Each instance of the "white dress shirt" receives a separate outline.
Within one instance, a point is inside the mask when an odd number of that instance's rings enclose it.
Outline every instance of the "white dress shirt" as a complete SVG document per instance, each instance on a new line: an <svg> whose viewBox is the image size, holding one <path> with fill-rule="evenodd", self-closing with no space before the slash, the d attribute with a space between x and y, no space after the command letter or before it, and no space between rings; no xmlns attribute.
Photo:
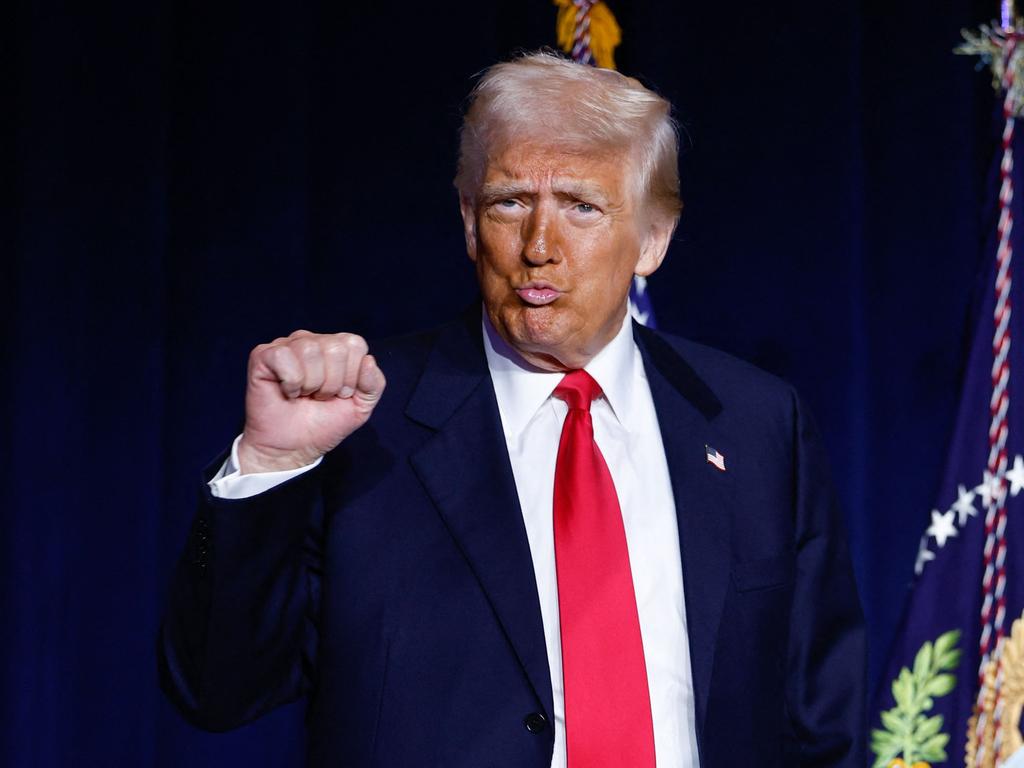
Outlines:
<svg viewBox="0 0 1024 768"><path fill-rule="evenodd" d="M657 763L661 768L698 768L693 688L686 625L677 521L671 483L656 414L640 353L634 341L628 312L618 335L584 367L605 393L591 407L595 438L612 476L622 513L636 598L650 692ZM565 403L551 395L564 374L541 371L530 366L499 337L485 316L484 345L529 542L538 591L553 693L555 741L552 768L566 768L564 700L553 524L554 471L562 426L568 409ZM210 484L213 495L225 498L244 498L263 491L315 466L282 472L242 475L238 471L236 439L231 456Z"/></svg>

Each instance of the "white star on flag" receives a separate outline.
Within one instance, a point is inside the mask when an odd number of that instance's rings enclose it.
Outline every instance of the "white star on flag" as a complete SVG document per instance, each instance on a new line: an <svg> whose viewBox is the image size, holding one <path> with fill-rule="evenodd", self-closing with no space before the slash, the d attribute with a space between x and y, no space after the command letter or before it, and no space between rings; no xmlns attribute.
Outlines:
<svg viewBox="0 0 1024 768"><path fill-rule="evenodd" d="M1024 457L1017 455L1014 460L1013 468L1006 473L1006 479L1011 482L1010 492L1012 496L1016 496L1024 487Z"/></svg>
<svg viewBox="0 0 1024 768"><path fill-rule="evenodd" d="M959 484L958 489L958 500L952 505L952 509L958 513L958 522L961 527L966 523L968 517L976 516L978 511L973 504L976 494L971 490L966 489L963 484Z"/></svg>
<svg viewBox="0 0 1024 768"><path fill-rule="evenodd" d="M940 513L937 509L931 512L932 523L926 531L926 535L934 538L940 548L944 546L948 538L954 537L958 535L957 530L953 522L954 512L952 509L944 513Z"/></svg>
<svg viewBox="0 0 1024 768"><path fill-rule="evenodd" d="M922 573L925 563L935 559L935 554L932 552L923 544L919 550L915 565L915 572L918 576Z"/></svg>
<svg viewBox="0 0 1024 768"><path fill-rule="evenodd" d="M939 548L943 547L948 539L958 535L959 528L966 526L970 519L979 517L979 512L999 504L1005 504L1008 497L1015 497L1024 491L1024 455L1019 454L1013 457L1012 467L1002 472L994 473L985 468L982 480L977 486L967 487L962 484L957 484L957 497L944 514L935 509L931 513L931 521L921 540L915 566L915 573L920 574L926 565L936 557L935 552L929 549L930 539L934 538ZM981 508L976 504L981 501Z"/></svg>
<svg viewBox="0 0 1024 768"><path fill-rule="evenodd" d="M990 507L999 494L1001 485L1002 485L1000 478L989 471L985 469L983 482L974 488L974 491L980 494L982 498L982 503L985 508Z"/></svg>

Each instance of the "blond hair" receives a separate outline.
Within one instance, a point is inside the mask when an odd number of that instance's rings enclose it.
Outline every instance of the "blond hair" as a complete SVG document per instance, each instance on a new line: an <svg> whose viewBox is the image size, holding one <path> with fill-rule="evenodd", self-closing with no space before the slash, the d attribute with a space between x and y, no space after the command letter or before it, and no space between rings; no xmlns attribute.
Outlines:
<svg viewBox="0 0 1024 768"><path fill-rule="evenodd" d="M461 195L473 202L482 183L489 156L514 142L536 142L577 151L604 151L625 152L631 158L638 192L655 213L674 222L683 207L679 196L678 137L669 102L637 81L615 71L579 64L545 51L527 54L488 68L472 91L461 129L459 155L455 184Z"/></svg>

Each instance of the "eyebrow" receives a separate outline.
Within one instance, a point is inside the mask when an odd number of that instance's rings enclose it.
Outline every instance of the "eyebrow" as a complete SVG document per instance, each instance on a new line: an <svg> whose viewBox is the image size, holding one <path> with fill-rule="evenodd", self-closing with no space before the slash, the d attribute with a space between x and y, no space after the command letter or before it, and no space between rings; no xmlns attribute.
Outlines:
<svg viewBox="0 0 1024 768"><path fill-rule="evenodd" d="M583 181L571 180L556 180L553 187L556 194L584 200L592 200L606 206L610 201L607 195L599 185L594 184Z"/></svg>
<svg viewBox="0 0 1024 768"><path fill-rule="evenodd" d="M604 204L609 204L609 198L600 186L583 181L573 180L556 180L553 185L553 190L556 195L578 199L591 200ZM535 194L536 190L534 185L528 182L506 181L484 183L481 189L480 198L487 201L493 201L515 197L525 194Z"/></svg>
<svg viewBox="0 0 1024 768"><path fill-rule="evenodd" d="M531 185L517 182L492 182L483 184L480 193L482 199L491 201L514 197L533 191Z"/></svg>

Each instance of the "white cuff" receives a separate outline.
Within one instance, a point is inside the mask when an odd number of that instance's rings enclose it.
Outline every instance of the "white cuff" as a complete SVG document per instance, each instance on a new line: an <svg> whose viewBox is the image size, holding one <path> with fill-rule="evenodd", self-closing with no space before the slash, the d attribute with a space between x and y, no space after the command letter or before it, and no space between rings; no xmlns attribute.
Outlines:
<svg viewBox="0 0 1024 768"><path fill-rule="evenodd" d="M323 456L311 464L295 469L241 475L237 451L241 434L233 442L230 454L218 472L208 484L213 497L233 500L249 498L269 490L316 467L321 463Z"/></svg>

